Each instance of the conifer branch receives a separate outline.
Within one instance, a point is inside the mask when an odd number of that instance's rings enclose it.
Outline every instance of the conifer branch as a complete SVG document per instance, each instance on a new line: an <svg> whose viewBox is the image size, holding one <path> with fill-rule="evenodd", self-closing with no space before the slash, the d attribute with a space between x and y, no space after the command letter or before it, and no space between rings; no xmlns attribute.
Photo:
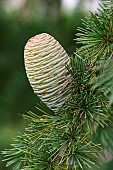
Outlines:
<svg viewBox="0 0 113 170"><path fill-rule="evenodd" d="M38 94L42 101L37 98L38 102L37 108L39 113L30 112L22 116L29 122L24 134L19 134L15 139L11 149L7 149L2 152L4 155L4 159L7 163L6 166L14 165L14 170L86 170L94 166L99 167L99 155L105 149L113 153L113 142L112 133L113 129L112 124L113 123L112 116L112 105L108 105L109 101L109 94L112 95L111 90L113 86L112 78L112 60L113 30L113 8L112 1L105 1L101 7L100 13L91 14L89 18L84 22L85 28L79 28L80 33L76 34L80 37L76 40L84 45L71 57L69 62L69 57L60 44L52 37L48 35L39 35L37 41L37 37L30 39L28 45L25 49L25 58L27 74L34 91ZM46 64L39 68L36 67L38 61L47 62L47 70L51 69L50 70L49 74L43 75L46 70ZM53 65L56 76L53 78L49 75ZM46 86L46 81L47 83L52 79L52 86ZM58 73L59 69L63 70L63 74ZM54 65L51 57L55 57ZM60 54L63 59L63 66L61 60ZM50 101L48 97L50 91ZM44 102L48 105L46 106L43 102ZM46 37L48 39L42 39ZM56 54L58 58L55 58ZM48 69L48 63L50 68ZM40 44L42 49L40 49ZM59 54L59 49L61 50ZM66 61L68 61L66 65Z"/></svg>
<svg viewBox="0 0 113 170"><path fill-rule="evenodd" d="M84 24L85 28L78 28L79 33L77 33L78 39L77 37L77 42L83 45L82 46L82 47L78 49L77 54L78 52L80 56L84 56L84 58L91 58L92 61L95 62L99 59L98 58L104 59L105 58L109 58L110 54L112 53L113 35L113 8L112 1L106 1L101 5L101 9L97 10L99 11L95 13L96 14L90 13L90 17L86 18L85 22L83 19L83 26Z"/></svg>

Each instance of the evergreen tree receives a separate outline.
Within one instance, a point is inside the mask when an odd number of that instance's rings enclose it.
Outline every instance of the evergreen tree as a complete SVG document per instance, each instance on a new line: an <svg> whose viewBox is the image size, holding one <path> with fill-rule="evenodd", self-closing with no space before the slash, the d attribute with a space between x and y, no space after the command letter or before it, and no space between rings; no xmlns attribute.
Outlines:
<svg viewBox="0 0 113 170"><path fill-rule="evenodd" d="M38 102L37 107L37 113L30 112L22 116L29 121L28 127L25 130L25 134L19 134L15 139L15 144L12 144L12 149L7 149L2 152L4 155L4 159L7 163L6 166L14 165L14 170L86 170L93 167L100 167L100 159L105 151L112 154L113 150L113 120L112 116L113 104L113 70L112 66L113 50L113 8L112 1L104 1L97 13L91 13L89 17L83 22L85 28L78 28L79 33L77 35L77 42L83 45L73 54L70 58L63 48L52 36L45 34L38 35L30 39L27 43L24 51L26 72L31 85L34 91L40 98L37 97Z"/></svg>

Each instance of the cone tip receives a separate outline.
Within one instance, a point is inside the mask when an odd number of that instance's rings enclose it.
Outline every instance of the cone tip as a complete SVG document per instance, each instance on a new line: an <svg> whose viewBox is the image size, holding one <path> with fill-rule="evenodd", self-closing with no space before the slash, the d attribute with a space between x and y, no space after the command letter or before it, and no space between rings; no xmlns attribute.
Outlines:
<svg viewBox="0 0 113 170"><path fill-rule="evenodd" d="M32 37L27 41L30 42L34 42L34 41L47 38L49 35L50 37L50 35L46 33L43 33L36 35Z"/></svg>
<svg viewBox="0 0 113 170"><path fill-rule="evenodd" d="M34 46L35 43L40 43L50 38L51 37L53 37L47 33L40 33L42 34L38 34L30 38L27 42L24 49L28 47L30 47Z"/></svg>

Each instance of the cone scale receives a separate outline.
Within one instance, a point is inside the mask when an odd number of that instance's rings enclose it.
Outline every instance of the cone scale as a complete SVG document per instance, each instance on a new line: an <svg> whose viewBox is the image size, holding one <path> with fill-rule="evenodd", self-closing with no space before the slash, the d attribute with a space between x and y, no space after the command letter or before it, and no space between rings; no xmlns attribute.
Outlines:
<svg viewBox="0 0 113 170"><path fill-rule="evenodd" d="M69 63L69 57L64 48L60 45L58 41L56 40L50 35L46 33L42 33L42 34L37 35L29 39L25 46L24 53L25 68L26 70L27 76L32 87L34 91L47 106L54 111L57 111L60 106L61 108L63 104L68 97L69 95L67 90L62 90L66 83L69 77L68 72L65 66L65 64Z"/></svg>

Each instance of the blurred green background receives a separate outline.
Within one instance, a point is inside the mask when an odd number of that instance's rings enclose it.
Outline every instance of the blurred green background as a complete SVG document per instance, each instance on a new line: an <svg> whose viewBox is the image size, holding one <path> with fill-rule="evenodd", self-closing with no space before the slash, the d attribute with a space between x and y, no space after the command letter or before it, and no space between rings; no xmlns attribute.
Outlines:
<svg viewBox="0 0 113 170"><path fill-rule="evenodd" d="M88 10L96 10L98 1L94 0L48 0L0 0L0 115L1 113L0 122L0 151L5 148L9 148L11 143L13 143L13 139L18 133L18 131L22 132L26 124L21 115L25 113L30 110L34 111L37 101L37 96L33 92L32 88L31 88L27 79L24 67L24 60L23 53L24 47L26 42L30 37L40 33L47 32L53 36L59 41L69 54L72 54L76 49L76 42L72 39L76 38L77 27L81 26L81 18L83 18L89 14ZM12 168L5 168L5 164L1 161L3 158L1 154L0 155L0 170L12 170ZM102 169L108 170L106 169L112 170L113 164L111 161L110 163L106 164Z"/></svg>

